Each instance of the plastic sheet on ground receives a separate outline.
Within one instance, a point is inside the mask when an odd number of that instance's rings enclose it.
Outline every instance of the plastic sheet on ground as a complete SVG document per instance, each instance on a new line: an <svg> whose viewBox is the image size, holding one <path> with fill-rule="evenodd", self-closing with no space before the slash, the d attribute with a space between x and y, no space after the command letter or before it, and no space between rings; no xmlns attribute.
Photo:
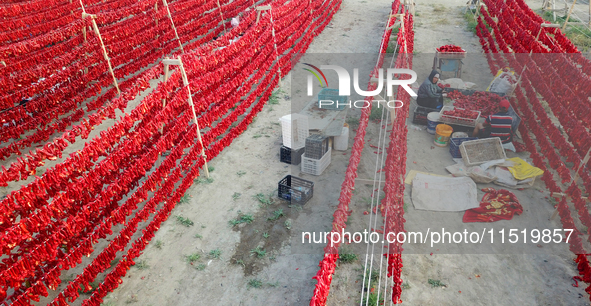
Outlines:
<svg viewBox="0 0 591 306"><path fill-rule="evenodd" d="M413 181L412 188L412 201L416 210L447 211L452 212L463 211L478 207L479 203L477 199L477 186L469 177L452 177L454 178L439 177L418 173Z"/></svg>
<svg viewBox="0 0 591 306"><path fill-rule="evenodd" d="M518 157L513 158L507 159L515 164L508 168L512 175L518 180L523 180L541 175L545 172L539 168L533 166L528 163L524 160Z"/></svg>

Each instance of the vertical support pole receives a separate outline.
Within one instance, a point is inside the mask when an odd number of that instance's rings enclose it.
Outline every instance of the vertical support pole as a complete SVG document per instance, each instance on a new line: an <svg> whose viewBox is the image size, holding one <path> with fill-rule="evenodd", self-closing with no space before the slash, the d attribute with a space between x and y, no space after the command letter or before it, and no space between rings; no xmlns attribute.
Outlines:
<svg viewBox="0 0 591 306"><path fill-rule="evenodd" d="M164 71L164 82L168 82L167 81L169 77L169 64L167 63L163 63L164 67L163 69ZM163 109L165 108L166 104L166 98L165 96L162 100L162 105ZM159 130L161 134L162 133L164 124L163 125ZM169 57L166 57L166 59L169 59Z"/></svg>
<svg viewBox="0 0 591 306"><path fill-rule="evenodd" d="M184 54L184 50L181 42L178 35L175 25L170 12L168 4L166 0L162 0L163 4L166 8L168 16L171 22L175 35L176 38L179 43L180 48L182 53Z"/></svg>
<svg viewBox="0 0 591 306"><path fill-rule="evenodd" d="M154 21L155 19L155 26L158 27L158 3L156 0L154 7L155 16ZM159 34L156 34L156 38L158 41L159 37Z"/></svg>
<svg viewBox="0 0 591 306"><path fill-rule="evenodd" d="M227 33L226 26L225 28L225 23L221 7L219 0L216 0L218 9L220 14L222 24L224 29L224 33Z"/></svg>
<svg viewBox="0 0 591 306"><path fill-rule="evenodd" d="M193 118L195 124L197 129L197 133L198 139L202 146L202 150L201 155L205 158L204 168L207 178L209 178L209 172L207 162L207 157L205 154L204 147L200 131L193 102L190 88L187 76L180 55L178 58L184 86L186 86L188 91L188 102L192 110Z"/></svg>
<svg viewBox="0 0 591 306"><path fill-rule="evenodd" d="M87 38L86 27L85 25L82 30L82 32L84 40L84 44L88 43L87 42ZM84 70L84 74L88 74L88 67L85 67ZM89 57L88 56L88 53L85 53L85 58Z"/></svg>
<svg viewBox="0 0 591 306"><path fill-rule="evenodd" d="M165 63L164 64L164 82L168 82L167 81L169 77L169 64ZM163 98L163 109L166 105L166 98ZM168 57L165 59L169 59Z"/></svg>
<svg viewBox="0 0 591 306"><path fill-rule="evenodd" d="M561 30L562 31L564 32L568 23L570 16L571 15L575 5L577 1L578 0L574 0L572 5L571 8L570 8L567 16L563 26Z"/></svg>
<svg viewBox="0 0 591 306"><path fill-rule="evenodd" d="M154 9L156 14L157 14L158 8L158 2L155 2L155 4ZM155 25L158 26L158 19L156 15L155 21Z"/></svg>
<svg viewBox="0 0 591 306"><path fill-rule="evenodd" d="M282 86L282 79L281 81L282 75L281 70L279 66L279 56L277 48L275 34L274 27L274 23L272 15L272 8L269 4L265 6L260 6L256 7L257 13L257 17L256 24L260 20L260 16L263 10L264 11L269 10L269 16L271 24L272 36L274 44L274 48L276 56L276 62L278 67L279 81L279 85Z"/></svg>
<svg viewBox="0 0 591 306"><path fill-rule="evenodd" d="M272 35L274 46L275 53L276 57L276 62L278 71L279 79L279 85L282 86L282 74L279 59L279 55L278 53L276 41L274 27L274 23L272 15L272 9L269 9L269 14L271 25Z"/></svg>
<svg viewBox="0 0 591 306"><path fill-rule="evenodd" d="M518 86L525 71L527 63L525 63L523 68L519 77L513 86L512 91L510 95L510 97L514 97L514 92L517 87ZM547 27L558 28L561 26L557 24L548 24L544 23L540 25L540 30L539 30L537 35L536 36L535 41L538 41L540 34L541 36L542 28ZM533 52L533 48L529 53L529 57L531 60L531 56Z"/></svg>
<svg viewBox="0 0 591 306"><path fill-rule="evenodd" d="M579 177L579 173L582 167L584 167L588 162L591 156L590 157L591 151L591 147L586 154L582 162L579 166L577 170L573 179L573 183L576 184Z"/></svg>
<svg viewBox="0 0 591 306"><path fill-rule="evenodd" d="M84 37L84 43L87 43L86 24L82 29L83 39ZM80 0L80 2L83 13L85 13L85 9L83 4L82 1L83 0ZM84 74L88 74L88 67L85 67L84 72ZM86 59L88 54L86 52L85 57ZM72 0L70 0L70 3L72 3Z"/></svg>
<svg viewBox="0 0 591 306"><path fill-rule="evenodd" d="M556 10L555 12L556 7L555 0L551 0L552 2L553 18L553 22L556 22Z"/></svg>
<svg viewBox="0 0 591 306"><path fill-rule="evenodd" d="M103 55L108 64L108 68L113 80L113 83L116 89L118 94L120 95L120 90L118 86L117 80L114 74L109 56L108 55L101 35L95 20L94 15L88 14L84 11L84 6L83 9L82 18L89 16L91 19L92 24L95 34L98 36L99 40L103 53Z"/></svg>

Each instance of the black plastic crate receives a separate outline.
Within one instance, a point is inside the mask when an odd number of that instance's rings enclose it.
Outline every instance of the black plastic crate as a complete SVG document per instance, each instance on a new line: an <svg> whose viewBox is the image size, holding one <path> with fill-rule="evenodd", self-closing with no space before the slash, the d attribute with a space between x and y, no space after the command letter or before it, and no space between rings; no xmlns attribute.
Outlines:
<svg viewBox="0 0 591 306"><path fill-rule="evenodd" d="M451 138L450 141L449 151L453 158L462 158L459 148L462 142L467 141L479 139L476 137L468 137L466 138Z"/></svg>
<svg viewBox="0 0 591 306"><path fill-rule="evenodd" d="M423 125L428 125L428 121L427 117L430 112L439 112L439 110L420 106L417 106L414 111L412 123L414 124Z"/></svg>
<svg viewBox="0 0 591 306"><path fill-rule="evenodd" d="M303 147L299 149L295 150L287 147L285 146L281 146L280 151L280 161L289 164L295 165L299 165L301 162L302 155L304 154L305 148Z"/></svg>
<svg viewBox="0 0 591 306"><path fill-rule="evenodd" d="M278 182L278 197L285 200L289 201L292 203L304 205L307 201L313 197L313 191L314 183L291 175L288 175Z"/></svg>
<svg viewBox="0 0 591 306"><path fill-rule="evenodd" d="M305 157L320 160L328 150L329 145L327 137L320 135L317 134L309 136L307 139L306 137L305 150Z"/></svg>

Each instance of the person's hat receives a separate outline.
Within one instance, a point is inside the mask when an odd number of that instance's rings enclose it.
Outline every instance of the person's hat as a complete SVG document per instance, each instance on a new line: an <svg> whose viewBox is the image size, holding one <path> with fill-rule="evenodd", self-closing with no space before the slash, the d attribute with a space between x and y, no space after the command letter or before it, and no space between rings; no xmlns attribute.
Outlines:
<svg viewBox="0 0 591 306"><path fill-rule="evenodd" d="M499 107L503 108L508 109L510 108L510 104L508 100L504 99L500 101L499 106Z"/></svg>

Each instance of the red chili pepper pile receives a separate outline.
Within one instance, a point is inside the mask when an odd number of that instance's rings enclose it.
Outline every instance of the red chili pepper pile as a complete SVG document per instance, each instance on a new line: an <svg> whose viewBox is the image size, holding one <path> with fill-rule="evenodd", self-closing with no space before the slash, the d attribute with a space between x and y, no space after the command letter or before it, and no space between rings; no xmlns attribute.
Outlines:
<svg viewBox="0 0 591 306"><path fill-rule="evenodd" d="M473 111L464 109L456 108L452 109L454 110L448 110L443 112L443 115L461 118L471 119L475 119L479 116L478 112Z"/></svg>
<svg viewBox="0 0 591 306"><path fill-rule="evenodd" d="M445 45L435 49L439 52L445 53L448 52L467 52L461 48L461 47L453 45Z"/></svg>
<svg viewBox="0 0 591 306"><path fill-rule="evenodd" d="M540 23L545 22L522 1L504 2L496 0L484 0L488 10L481 9L482 17L478 18L477 33L493 74L500 67L510 66L515 71L521 71L524 65L528 66L511 102L523 119L520 131L527 149L536 166L544 170L543 181L551 192L562 192L572 198L571 206L563 196L557 207L564 229L574 229L574 236L569 242L569 248L577 256L576 260L581 280L591 284L591 267L587 257L588 253L583 246L581 236L587 235L586 240L591 241L589 233L579 232L570 213L571 207L575 209L582 224L588 228L591 223L591 215L582 197L583 189L572 181L573 173L581 166L581 162L591 146L591 136L587 129L591 123L589 117L591 103L588 99L591 80L591 61L586 60L558 28L542 28L539 40L534 39L540 30ZM589 163L578 172L586 193L591 192L591 177ZM549 116L538 96L544 99L564 130L559 130ZM563 159L574 164L569 170ZM561 186L554 177L554 172L561 178ZM494 40L486 26L491 27L495 35ZM531 51L535 52L530 59L527 53ZM591 285L585 290L591 294ZM536 142L530 136L530 132L535 136ZM526 54L514 54L512 51ZM499 48L504 53L497 53Z"/></svg>
<svg viewBox="0 0 591 306"><path fill-rule="evenodd" d="M218 5L216 1L169 1L181 37L200 38L185 45L182 58L193 92L199 91L200 99L195 102L195 110L203 135L204 155L187 101L188 91L182 84L179 69L174 69L168 81L161 83L130 112L118 118L113 126L97 135L81 149L0 201L0 256L4 257L0 266L0 301L25 306L58 288L61 272L76 267L84 256L91 254L97 243L111 234L115 225L125 225L107 247L61 292L56 295L51 305L64 305L78 299L80 287L90 289L89 284L108 268L119 252L127 252L94 293L81 305L99 305L106 294L116 288L125 274L196 177L205 161L215 157L246 129L263 107L278 83L279 68L284 74L292 68L292 54L305 52L314 37L325 28L341 1L315 1L265 2L273 6L273 24L276 36L273 42L270 14L264 13L257 24L254 9L243 16L240 25L215 41L209 42L224 29L219 22L219 11L207 12ZM130 64L122 66L119 77L133 73L175 48L171 41L174 37L164 10L153 11L155 1L118 0L106 3L89 0L87 12L98 12L97 21L108 48L120 52ZM141 91L148 87L148 81L162 74L162 65L157 65L121 84L121 97L99 98L88 103L89 109L98 110L65 134L0 171L0 185L34 175L36 167L62 156L62 151L79 136L88 138L91 130L107 117L115 119L115 109L123 109ZM42 2L11 3L0 7L0 16L12 15L0 27L14 27L15 33L0 44L0 53L13 60L51 54L36 44L57 43L47 49L58 50L61 41L66 51L81 43L80 39L67 40L80 21L69 22L55 17L55 25L66 24L52 35L24 35L17 30L29 25L34 28L45 23L36 24L28 16L20 16L20 9L28 8L27 14L49 11L57 16L70 15L75 6L51 6L55 0ZM222 1L222 13L234 16L252 5L251 1ZM142 235L128 247L141 222L150 220ZM166 151L171 152L161 164L148 175L159 157ZM142 33L155 34L155 43L142 42ZM38 108L45 111L49 106L35 100L27 104ZM26 115L16 107L12 114L27 122ZM103 64L93 67L103 69L98 75L106 75L105 80L110 81ZM151 18L162 19L154 33ZM10 89L14 80L1 79ZM123 64L116 55L111 57L116 65ZM241 33L245 34L230 45L229 41ZM81 56L77 50L63 57ZM55 65L51 55L44 64ZM16 69L13 62L3 69ZM13 143L8 147L18 150L20 146ZM145 21L146 28L135 27ZM0 118L14 118L2 113ZM276 62L276 53L283 55ZM89 42L95 40L89 32ZM46 22L53 20L50 13ZM123 33L130 36L122 40ZM165 44L172 47L160 49Z"/></svg>
<svg viewBox="0 0 591 306"><path fill-rule="evenodd" d="M476 92L472 95L465 95L458 91L455 90L449 93L448 92L448 97L454 100L454 107L457 107L469 110L477 111L481 111L481 116L485 117L497 112L499 103L503 98L498 95L493 93L480 91Z"/></svg>

